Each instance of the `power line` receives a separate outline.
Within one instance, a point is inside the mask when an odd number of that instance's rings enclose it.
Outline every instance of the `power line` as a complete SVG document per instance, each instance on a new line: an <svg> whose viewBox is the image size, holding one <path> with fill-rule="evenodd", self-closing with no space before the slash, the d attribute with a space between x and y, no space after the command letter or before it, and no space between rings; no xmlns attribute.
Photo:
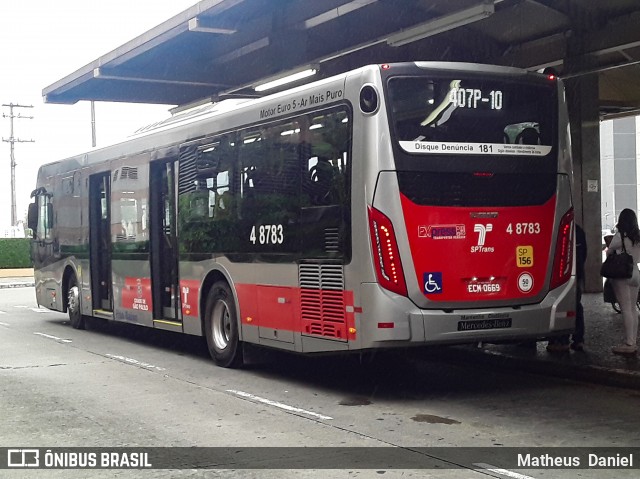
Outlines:
<svg viewBox="0 0 640 479"><path fill-rule="evenodd" d="M15 143L19 143L34 142L34 140L23 140L14 137L14 118L21 119L33 119L33 116L23 116L19 113L14 116L14 108L33 108L33 105L23 105L10 103L1 105L9 108L9 115L3 114L3 118L10 118L10 136L8 139L2 138L2 141L10 143L11 176L11 226L17 226L16 203L15 170L16 163L14 151Z"/></svg>

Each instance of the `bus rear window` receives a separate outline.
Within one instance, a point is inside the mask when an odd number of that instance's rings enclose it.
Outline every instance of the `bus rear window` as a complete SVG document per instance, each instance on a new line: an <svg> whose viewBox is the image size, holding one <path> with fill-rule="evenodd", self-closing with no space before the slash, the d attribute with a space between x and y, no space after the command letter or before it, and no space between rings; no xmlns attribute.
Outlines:
<svg viewBox="0 0 640 479"><path fill-rule="evenodd" d="M552 150L555 126L555 82L550 81L548 85L541 83L522 83L484 79L407 77L394 77L389 80L388 87L393 128L397 140L404 151L418 154L499 155L541 157L548 155Z"/></svg>
<svg viewBox="0 0 640 479"><path fill-rule="evenodd" d="M462 172L434 172L400 171L397 176L401 193L414 203L423 206L472 207L515 207L543 205L556 193L557 181L557 175L553 173L527 173L526 175L518 173L502 173L486 175L480 175Z"/></svg>

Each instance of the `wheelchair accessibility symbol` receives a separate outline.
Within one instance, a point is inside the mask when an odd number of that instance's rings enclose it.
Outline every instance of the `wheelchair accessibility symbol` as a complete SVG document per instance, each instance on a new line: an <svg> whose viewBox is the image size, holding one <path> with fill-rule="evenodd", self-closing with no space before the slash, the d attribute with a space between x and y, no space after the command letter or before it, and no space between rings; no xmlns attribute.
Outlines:
<svg viewBox="0 0 640 479"><path fill-rule="evenodd" d="M424 294L438 294L442 293L442 272L429 272L427 273L423 273L423 290Z"/></svg>

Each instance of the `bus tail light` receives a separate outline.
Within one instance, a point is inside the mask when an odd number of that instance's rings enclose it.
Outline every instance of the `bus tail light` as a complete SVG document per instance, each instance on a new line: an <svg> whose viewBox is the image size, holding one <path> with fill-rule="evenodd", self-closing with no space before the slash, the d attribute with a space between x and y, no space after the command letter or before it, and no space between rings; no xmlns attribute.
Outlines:
<svg viewBox="0 0 640 479"><path fill-rule="evenodd" d="M395 234L393 228L391 221L384 214L369 205L368 209L370 232L374 260L378 281L383 288L404 296L407 296L407 289Z"/></svg>
<svg viewBox="0 0 640 479"><path fill-rule="evenodd" d="M572 270L573 252L573 228L574 212L571 208L563 217L560 223L559 231L556 244L550 288L554 289L568 281L571 275Z"/></svg>

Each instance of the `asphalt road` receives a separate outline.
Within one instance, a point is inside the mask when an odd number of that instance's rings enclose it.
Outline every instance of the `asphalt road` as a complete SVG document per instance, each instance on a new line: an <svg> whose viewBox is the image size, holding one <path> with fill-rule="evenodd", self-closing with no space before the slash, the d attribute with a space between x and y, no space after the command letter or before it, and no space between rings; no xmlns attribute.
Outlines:
<svg viewBox="0 0 640 479"><path fill-rule="evenodd" d="M374 463L380 458L373 448L398 447L402 451L432 448L421 452L430 465L427 469L360 468L348 458L330 470L291 469L284 460L282 469L267 460L269 469L182 470L0 471L0 477L424 477L453 478L516 477L520 479L638 477L636 470L506 469L491 466L490 457L469 457L448 447L490 448L496 450L515 446L533 452L540 447L637 447L640 443L640 392L580 383L498 369L484 364L461 365L439 359L437 353L416 351L362 357L307 357L255 350L248 366L241 370L220 369L211 362L201 339L124 325L93 321L88 332L71 329L65 315L37 308L32 288L0 289L0 447L223 447L228 448L279 447L282 452L294 447L353 447Z"/></svg>

